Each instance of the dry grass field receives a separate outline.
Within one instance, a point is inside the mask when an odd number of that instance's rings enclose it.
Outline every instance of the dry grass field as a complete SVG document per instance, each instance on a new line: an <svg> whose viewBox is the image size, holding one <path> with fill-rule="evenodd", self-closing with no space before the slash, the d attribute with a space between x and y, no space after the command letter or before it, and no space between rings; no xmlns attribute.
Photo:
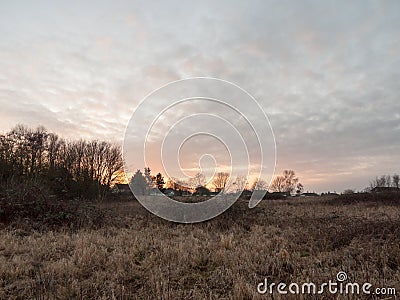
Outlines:
<svg viewBox="0 0 400 300"><path fill-rule="evenodd" d="M9 223L3 223L0 232L0 299L359 299L363 296L303 295L258 295L257 284L267 278L271 282L302 283L308 281L319 283L335 280L338 271L345 271L353 282L369 282L375 287L394 287L400 292L400 199L387 199L369 196L353 198L349 196L336 199L310 198L265 201L253 209L247 209L247 201L240 200L224 214L208 222L188 225L170 223L150 214L134 200L110 201L96 204L96 208L101 212L101 219L94 222L89 214L78 226L65 224L61 226L42 225L27 218ZM395 299L388 296L376 299Z"/></svg>

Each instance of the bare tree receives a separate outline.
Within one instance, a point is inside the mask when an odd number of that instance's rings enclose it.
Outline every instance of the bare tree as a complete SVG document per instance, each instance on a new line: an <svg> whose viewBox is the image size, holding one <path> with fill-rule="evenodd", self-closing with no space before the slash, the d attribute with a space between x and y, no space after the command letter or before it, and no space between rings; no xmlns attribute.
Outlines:
<svg viewBox="0 0 400 300"><path fill-rule="evenodd" d="M370 185L371 189L378 187L390 187L392 182L391 177L390 175L382 175L378 177L371 181Z"/></svg>
<svg viewBox="0 0 400 300"><path fill-rule="evenodd" d="M296 189L296 185L299 183L299 179L296 176L294 171L292 170L284 170L283 175L275 177L275 178L270 188L274 191L277 192L284 192L291 193Z"/></svg>
<svg viewBox="0 0 400 300"><path fill-rule="evenodd" d="M215 191L220 192L222 191L223 192L226 187L227 184L230 176L229 173L223 172L218 172L214 177L213 181L212 183L215 189Z"/></svg>
<svg viewBox="0 0 400 300"><path fill-rule="evenodd" d="M300 195L301 194L303 193L304 189L304 188L303 184L299 183L298 183L296 187L296 194Z"/></svg>
<svg viewBox="0 0 400 300"><path fill-rule="evenodd" d="M181 179L175 179L177 178L173 179L175 183L175 190L186 191L192 191L193 189L188 181Z"/></svg>
<svg viewBox="0 0 400 300"><path fill-rule="evenodd" d="M46 175L45 179L49 179L52 186L57 186L56 190L72 190L77 196L102 196L109 190L111 185L122 177L122 156L120 147L107 142L95 141L88 142L84 140L68 142L59 138L56 134L48 133L46 129L42 127L32 130L22 125L18 125L7 134L0 136L0 178L7 178L11 176L19 178L26 177L36 177Z"/></svg>
<svg viewBox="0 0 400 300"><path fill-rule="evenodd" d="M48 134L44 127L40 126L34 131L29 130L27 136L29 152L30 160L30 167L29 171L30 175L35 175L39 173L42 169L43 157L44 152L45 154L45 147Z"/></svg>
<svg viewBox="0 0 400 300"><path fill-rule="evenodd" d="M382 187L386 186L386 176L384 175L381 176L376 178L376 187Z"/></svg>
<svg viewBox="0 0 400 300"><path fill-rule="evenodd" d="M10 138L6 135L0 135L0 180L2 181L7 179L14 175L15 171L14 157L12 149L13 145Z"/></svg>
<svg viewBox="0 0 400 300"><path fill-rule="evenodd" d="M31 133L31 130L24 126L19 124L11 130L11 131L8 135L12 144L12 153L14 162L16 166L17 175L26 175L30 173L31 159L30 151L29 146L29 141Z"/></svg>
<svg viewBox="0 0 400 300"><path fill-rule="evenodd" d="M206 180L205 176L201 173L197 173L194 177L190 178L189 182L189 186L194 189L201 186L205 186L206 182Z"/></svg>
<svg viewBox="0 0 400 300"><path fill-rule="evenodd" d="M283 177L284 175L286 188L285 192L292 192L296 189L295 188L299 181L299 178L297 178L294 171L292 170L284 170Z"/></svg>
<svg viewBox="0 0 400 300"><path fill-rule="evenodd" d="M58 157L58 153L61 145L61 142L58 136L59 135L53 134L55 133L51 133L48 135L47 146L47 152L49 167L49 174L53 174L56 165L56 161Z"/></svg>
<svg viewBox="0 0 400 300"><path fill-rule="evenodd" d="M270 187L271 190L275 192L284 192L286 187L285 180L284 176L278 176L276 177L275 177Z"/></svg>
<svg viewBox="0 0 400 300"><path fill-rule="evenodd" d="M114 183L121 180L122 177L124 176L123 169L122 152L120 146L113 145L109 144L109 147L107 152L105 156L105 162L104 160L105 168L105 183L108 189Z"/></svg>
<svg viewBox="0 0 400 300"><path fill-rule="evenodd" d="M262 179L260 179L256 180L253 184L253 185L251 189L253 191L264 191L268 190L268 185L266 181Z"/></svg>
<svg viewBox="0 0 400 300"><path fill-rule="evenodd" d="M392 177L392 183L394 187L399 188L400 186L400 176L398 174L394 174Z"/></svg>
<svg viewBox="0 0 400 300"><path fill-rule="evenodd" d="M387 187L391 187L392 185L392 179L390 175L386 175L386 185Z"/></svg>
<svg viewBox="0 0 400 300"><path fill-rule="evenodd" d="M168 178L165 184L165 188L168 189L172 189L176 190L177 188L177 186L176 181L172 180L174 179Z"/></svg>
<svg viewBox="0 0 400 300"><path fill-rule="evenodd" d="M240 175L239 174L236 178L234 183L235 189L237 193L242 191L246 188L247 184L247 180L246 176Z"/></svg>

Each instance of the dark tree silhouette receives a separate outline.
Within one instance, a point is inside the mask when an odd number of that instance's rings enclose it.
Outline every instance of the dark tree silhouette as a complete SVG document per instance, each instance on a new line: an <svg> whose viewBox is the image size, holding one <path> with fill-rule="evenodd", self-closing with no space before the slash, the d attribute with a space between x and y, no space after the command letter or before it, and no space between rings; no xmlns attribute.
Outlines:
<svg viewBox="0 0 400 300"><path fill-rule="evenodd" d="M188 185L193 189L194 189L200 186L204 186L206 184L206 180L205 176L201 173L197 173L196 175L189 180L189 184Z"/></svg>
<svg viewBox="0 0 400 300"><path fill-rule="evenodd" d="M112 185L122 177L122 157L120 147L106 142L94 141L76 141L68 142L60 138L55 133L48 133L46 129L42 127L32 130L22 125L18 125L8 133L0 136L0 183L12 180L18 181L39 178L56 193L61 193L65 196L81 196L89 198L104 197Z"/></svg>
<svg viewBox="0 0 400 300"><path fill-rule="evenodd" d="M294 171L292 170L284 170L283 175L275 177L274 181L270 187L271 190L277 192L281 192L292 193L296 188L299 182L299 178L297 178Z"/></svg>
<svg viewBox="0 0 400 300"><path fill-rule="evenodd" d="M165 190L164 189L164 187L165 183L164 178L161 173L157 173L159 174L155 174L157 175L153 177L153 181L157 188L161 191Z"/></svg>
<svg viewBox="0 0 400 300"><path fill-rule="evenodd" d="M252 191L266 191L268 189L268 185L266 181L262 179L257 179L259 180L256 180L253 184L251 188Z"/></svg>
<svg viewBox="0 0 400 300"><path fill-rule="evenodd" d="M138 195L146 195L146 187L147 185L146 180L141 171L138 169L132 178L130 182L130 186L133 192Z"/></svg>
<svg viewBox="0 0 400 300"><path fill-rule="evenodd" d="M393 187L399 188L400 186L400 176L398 174L394 174L392 177L392 181Z"/></svg>
<svg viewBox="0 0 400 300"><path fill-rule="evenodd" d="M226 187L227 183L229 179L229 173L223 172L218 172L215 176L212 183L215 189L215 191L220 192L222 191L223 192Z"/></svg>
<svg viewBox="0 0 400 300"><path fill-rule="evenodd" d="M301 194L303 193L304 189L304 188L303 184L299 183L298 183L296 187L296 194L300 195Z"/></svg>

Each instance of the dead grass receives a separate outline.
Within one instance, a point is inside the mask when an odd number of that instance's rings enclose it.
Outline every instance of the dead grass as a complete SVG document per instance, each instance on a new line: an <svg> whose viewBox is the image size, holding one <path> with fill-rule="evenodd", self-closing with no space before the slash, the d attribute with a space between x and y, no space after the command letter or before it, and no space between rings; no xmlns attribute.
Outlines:
<svg viewBox="0 0 400 300"><path fill-rule="evenodd" d="M338 271L345 271L353 282L369 282L376 287L394 287L400 292L400 208L399 201L380 203L376 201L336 203L322 199L266 200L254 209L247 209L247 201L240 200L224 214L208 222L190 225L175 224L160 219L150 214L135 201L106 202L98 205L104 216L104 224L97 228L90 226L72 230L67 227L32 230L25 225L11 224L0 230L0 299L259 299L338 299L327 294L323 296L283 296L257 295L257 284L267 278L271 282L301 283L308 281L319 283L334 279ZM347 296L342 299L353 299Z"/></svg>

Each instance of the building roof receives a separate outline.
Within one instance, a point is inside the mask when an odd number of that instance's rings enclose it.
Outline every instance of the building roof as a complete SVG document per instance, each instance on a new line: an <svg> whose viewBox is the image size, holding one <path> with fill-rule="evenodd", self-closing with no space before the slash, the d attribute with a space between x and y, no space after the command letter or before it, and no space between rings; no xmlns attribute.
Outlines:
<svg viewBox="0 0 400 300"><path fill-rule="evenodd" d="M400 189L396 187L376 187L371 190L373 192L400 192Z"/></svg>
<svg viewBox="0 0 400 300"><path fill-rule="evenodd" d="M115 184L115 185L118 189L119 190L130 190L129 185L130 184Z"/></svg>

